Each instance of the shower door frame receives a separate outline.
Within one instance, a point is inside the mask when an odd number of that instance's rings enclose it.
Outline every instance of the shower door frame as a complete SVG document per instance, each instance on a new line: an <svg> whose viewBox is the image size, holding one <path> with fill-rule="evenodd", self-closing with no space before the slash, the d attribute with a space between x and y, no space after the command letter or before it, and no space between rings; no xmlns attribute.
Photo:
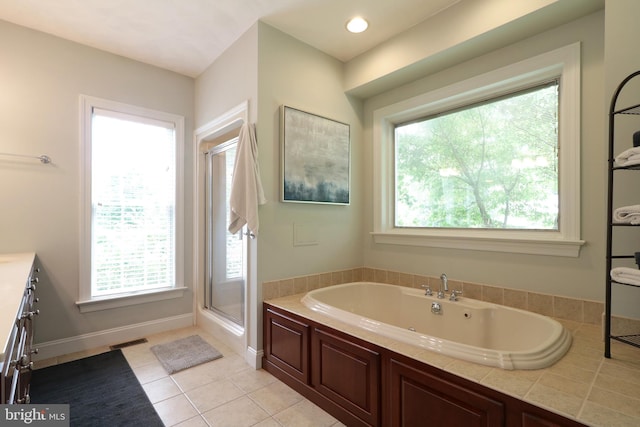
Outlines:
<svg viewBox="0 0 640 427"><path fill-rule="evenodd" d="M237 147L239 141L237 135L226 141L212 147L205 153L205 182L204 186L205 192L205 232L204 269L204 307L220 315L237 324L244 329L246 318L245 314L246 310L246 294L248 270L247 265L248 243L244 227L239 231L238 239L242 241L242 268L241 279L242 283L240 316L236 317L229 313L224 311L214 304L212 299L213 295L212 286L214 286L215 276L217 268L214 266L215 244L213 237L214 209L214 201L212 196L213 190L213 186L217 185L216 178L213 174L213 157L222 154L236 146ZM225 268L227 262L225 257Z"/></svg>

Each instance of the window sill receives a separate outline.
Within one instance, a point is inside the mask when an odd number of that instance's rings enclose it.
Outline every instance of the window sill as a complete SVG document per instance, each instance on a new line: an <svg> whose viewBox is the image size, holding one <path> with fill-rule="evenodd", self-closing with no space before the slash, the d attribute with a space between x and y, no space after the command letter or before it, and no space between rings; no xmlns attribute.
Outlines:
<svg viewBox="0 0 640 427"><path fill-rule="evenodd" d="M75 302L81 313L85 313L123 307L128 306L177 298L183 297L184 292L189 288L185 287L174 288L141 292L135 293L123 294L79 301Z"/></svg>
<svg viewBox="0 0 640 427"><path fill-rule="evenodd" d="M586 242L582 240L561 239L550 236L533 236L539 233L525 233L529 235L520 237L510 236L506 232L500 236L492 237L486 235L482 236L478 233L474 236L472 230L462 232L466 235L417 233L413 230L399 230L390 232L371 232L375 244L389 244L409 246L416 246L499 252L568 257L578 257L581 248Z"/></svg>

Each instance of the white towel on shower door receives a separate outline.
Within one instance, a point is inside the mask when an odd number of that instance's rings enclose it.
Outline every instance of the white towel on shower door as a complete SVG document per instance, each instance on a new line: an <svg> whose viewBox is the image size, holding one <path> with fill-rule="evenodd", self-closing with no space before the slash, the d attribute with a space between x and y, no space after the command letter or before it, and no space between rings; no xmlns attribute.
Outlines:
<svg viewBox="0 0 640 427"><path fill-rule="evenodd" d="M257 236L259 227L258 206L266 203L258 167L258 151L254 125L244 123L240 130L232 179L230 199L230 223L228 229L232 234L237 233L246 224L250 232Z"/></svg>
<svg viewBox="0 0 640 427"><path fill-rule="evenodd" d="M633 285L640 286L640 270L632 268L626 267L616 267L611 270L610 274L612 279L618 282Z"/></svg>
<svg viewBox="0 0 640 427"><path fill-rule="evenodd" d="M626 206L615 209L613 213L613 222L618 223L622 223L636 225L640 224L640 205L633 205L629 206Z"/></svg>

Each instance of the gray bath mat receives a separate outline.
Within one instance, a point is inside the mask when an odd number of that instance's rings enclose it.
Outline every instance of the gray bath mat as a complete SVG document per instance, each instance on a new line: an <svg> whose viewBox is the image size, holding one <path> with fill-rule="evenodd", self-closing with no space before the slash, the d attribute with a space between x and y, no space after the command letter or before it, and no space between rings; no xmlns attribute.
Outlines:
<svg viewBox="0 0 640 427"><path fill-rule="evenodd" d="M168 373L172 374L191 367L220 358L223 356L219 351L206 342L198 335L193 335L188 337L167 343L153 346L151 350L155 355Z"/></svg>

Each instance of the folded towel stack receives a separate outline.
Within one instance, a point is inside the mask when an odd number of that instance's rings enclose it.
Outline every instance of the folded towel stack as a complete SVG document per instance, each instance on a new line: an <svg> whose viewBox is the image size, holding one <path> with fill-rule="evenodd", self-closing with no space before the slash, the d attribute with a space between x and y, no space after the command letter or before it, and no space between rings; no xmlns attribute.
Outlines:
<svg viewBox="0 0 640 427"><path fill-rule="evenodd" d="M611 270L610 274L611 278L617 282L633 285L640 286L640 270L632 268L624 267L616 267Z"/></svg>
<svg viewBox="0 0 640 427"><path fill-rule="evenodd" d="M614 210L613 215L613 223L622 223L636 225L640 224L640 205L632 205L618 208Z"/></svg>
<svg viewBox="0 0 640 427"><path fill-rule="evenodd" d="M634 147L626 150L616 156L615 159L616 166L625 166L640 165L640 147Z"/></svg>

